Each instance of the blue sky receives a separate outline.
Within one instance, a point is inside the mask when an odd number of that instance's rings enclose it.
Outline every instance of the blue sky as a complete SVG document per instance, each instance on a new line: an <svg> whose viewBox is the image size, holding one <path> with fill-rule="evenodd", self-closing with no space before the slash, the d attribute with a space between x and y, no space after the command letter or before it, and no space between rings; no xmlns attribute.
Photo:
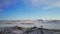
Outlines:
<svg viewBox="0 0 60 34"><path fill-rule="evenodd" d="M32 19L60 19L60 0L0 0L0 20L19 20Z"/></svg>

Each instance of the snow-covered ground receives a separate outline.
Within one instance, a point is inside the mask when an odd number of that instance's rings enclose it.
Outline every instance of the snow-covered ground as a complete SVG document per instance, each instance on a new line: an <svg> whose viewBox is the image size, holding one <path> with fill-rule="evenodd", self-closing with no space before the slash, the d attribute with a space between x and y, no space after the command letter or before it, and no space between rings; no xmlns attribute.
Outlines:
<svg viewBox="0 0 60 34"><path fill-rule="evenodd" d="M24 27L26 28L30 28L35 26L39 28L42 26L44 27L42 28L53 29L60 29L60 23L36 23L32 24L0 24L0 27L10 27L17 26L25 28Z"/></svg>

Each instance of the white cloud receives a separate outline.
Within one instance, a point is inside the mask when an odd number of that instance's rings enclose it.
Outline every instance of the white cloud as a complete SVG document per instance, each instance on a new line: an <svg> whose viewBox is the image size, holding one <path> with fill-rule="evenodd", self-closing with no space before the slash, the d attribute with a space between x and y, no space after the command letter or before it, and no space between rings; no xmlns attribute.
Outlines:
<svg viewBox="0 0 60 34"><path fill-rule="evenodd" d="M35 7L40 7L44 9L46 8L47 9L51 8L60 7L60 0L32 0L30 1L32 6Z"/></svg>
<svg viewBox="0 0 60 34"><path fill-rule="evenodd" d="M58 7L60 7L60 1L56 2L55 2L51 5Z"/></svg>

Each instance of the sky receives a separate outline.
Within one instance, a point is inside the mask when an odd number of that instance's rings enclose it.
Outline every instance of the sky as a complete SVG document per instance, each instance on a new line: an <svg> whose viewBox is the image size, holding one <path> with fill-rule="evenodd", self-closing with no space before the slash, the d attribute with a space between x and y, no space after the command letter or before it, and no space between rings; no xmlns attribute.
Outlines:
<svg viewBox="0 0 60 34"><path fill-rule="evenodd" d="M45 19L46 20L51 19L56 20L60 20L60 0L0 0L0 20L19 20L32 19Z"/></svg>

